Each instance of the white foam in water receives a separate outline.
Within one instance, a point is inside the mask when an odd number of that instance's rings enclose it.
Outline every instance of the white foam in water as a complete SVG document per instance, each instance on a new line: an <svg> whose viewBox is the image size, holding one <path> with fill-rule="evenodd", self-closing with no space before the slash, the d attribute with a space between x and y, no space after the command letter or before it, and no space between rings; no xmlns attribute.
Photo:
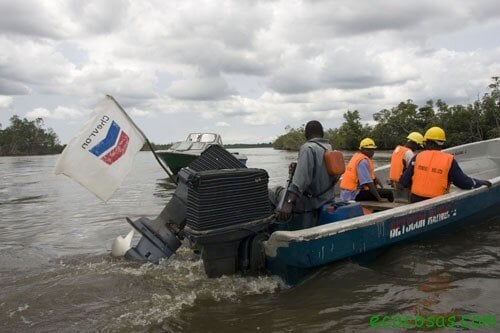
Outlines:
<svg viewBox="0 0 500 333"><path fill-rule="evenodd" d="M149 300L144 300L139 309L121 315L112 325L113 328L122 327L130 327L130 325L146 327L155 324L160 324L168 319L179 317L181 311L193 306L197 300L204 299L212 299L218 302L225 301L240 302L246 295L252 295L277 292L281 288L285 286L283 282L278 277L272 276L248 277L234 276L224 276L215 279L211 279L196 274L192 274L198 279L185 279L192 283L194 280L198 282L191 285L185 282L175 288L178 293L174 295L157 293L153 294ZM170 267L178 267L177 263Z"/></svg>
<svg viewBox="0 0 500 333"><path fill-rule="evenodd" d="M192 306L197 298L194 290L190 292L181 294L174 297L170 295L165 295L153 294L147 304L142 304L141 309L126 313L120 316L112 326L116 328L116 326L127 327L131 325L138 326L149 326L154 323L161 323L167 319L177 317L182 308L186 306Z"/></svg>
<svg viewBox="0 0 500 333"><path fill-rule="evenodd" d="M18 309L9 313L9 317L13 317L16 313L19 313L24 311L28 309L29 307L29 305L27 304L22 305L24 306L20 306L17 308Z"/></svg>
<svg viewBox="0 0 500 333"><path fill-rule="evenodd" d="M124 313L106 328L113 329L132 326L145 327L162 323L179 317L181 312L193 307L198 300L212 300L216 302L227 301L239 303L245 296L279 292L282 288L287 288L280 278L273 276L259 276L255 277L232 275L234 276L223 276L219 278L208 278L204 271L202 260L187 248L180 248L178 253L159 265L149 264L144 264L137 268L116 265L113 269L114 273L120 270L125 274L148 277L148 281L156 286L146 286L155 288L155 293L147 297L142 297L132 304L125 304Z"/></svg>

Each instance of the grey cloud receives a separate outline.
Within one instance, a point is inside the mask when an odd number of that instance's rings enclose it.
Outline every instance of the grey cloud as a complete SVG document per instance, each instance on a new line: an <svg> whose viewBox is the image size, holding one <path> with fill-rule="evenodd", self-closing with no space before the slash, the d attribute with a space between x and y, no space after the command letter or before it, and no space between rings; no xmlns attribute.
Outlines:
<svg viewBox="0 0 500 333"><path fill-rule="evenodd" d="M165 41L166 48L161 52L167 57L173 58L178 62L191 65L203 71L208 74L231 73L238 73L250 75L263 75L267 73L271 70L271 65L267 59L260 59L256 53L243 51L233 50L226 48L225 45L216 40L192 39L191 40Z"/></svg>
<svg viewBox="0 0 500 333"><path fill-rule="evenodd" d="M437 7L435 1L427 3L421 1L414 3L395 1L367 1L363 2L341 1L325 2L303 3L304 8L295 9L300 12L285 19L285 23L289 28L286 35L290 41L303 42L313 39L331 39L369 33L375 33L379 31L393 30L398 32L418 26L423 17L439 17L445 14L445 5L443 8Z"/></svg>
<svg viewBox="0 0 500 333"><path fill-rule="evenodd" d="M153 86L156 81L156 77L154 72L118 68L113 66L96 66L89 65L82 70L74 79L72 83L67 89L67 93L83 95L98 94L111 94L115 96L119 96L123 100L134 100L149 99L155 97Z"/></svg>
<svg viewBox="0 0 500 333"><path fill-rule="evenodd" d="M335 30L342 34L356 34L380 31L383 30L393 30L400 31L404 29L410 29L419 25L423 18L427 20L438 18L442 18L447 12L447 6L441 6L434 1L421 1L415 3L396 1L384 1L370 2L357 3L359 7L355 7L346 13L344 10L337 11L334 20Z"/></svg>
<svg viewBox="0 0 500 333"><path fill-rule="evenodd" d="M235 103L226 108L221 108L217 113L224 117L230 117L228 118L237 117L241 117L249 115L251 115L253 112L249 110L244 109L244 107L237 103Z"/></svg>
<svg viewBox="0 0 500 333"><path fill-rule="evenodd" d="M194 100L220 100L228 97L235 92L227 86L227 83L220 77L205 77L201 78L197 78L181 80L173 82L166 92L172 97L177 99Z"/></svg>
<svg viewBox="0 0 500 333"><path fill-rule="evenodd" d="M301 43L319 39L334 40L347 37L381 33L388 33L405 43L412 39L422 42L434 36L458 30L470 25L479 23L483 24L493 18L497 18L500 13L500 7L497 0L485 0L473 2L466 2L425 0L414 2L392 0L374 1L361 1L355 2L347 1L331 1L303 2L298 8L290 7L297 12L284 18L284 24L290 28L286 30L286 36L289 41L296 43Z"/></svg>
<svg viewBox="0 0 500 333"><path fill-rule="evenodd" d="M165 64L184 65L191 66L198 69L208 76L215 76L224 73L233 73L262 76L266 75L271 71L275 61L272 57L262 57L261 52L256 45L259 37L269 29L273 18L272 12L266 4L247 2L243 4L239 2L209 3L191 3L187 2L182 6L161 3L161 7L153 15L156 29L152 30L150 25L138 21L129 27L125 27L121 34L126 38L126 42L118 46L114 51L119 56L138 59ZM136 44L141 45L139 49Z"/></svg>
<svg viewBox="0 0 500 333"><path fill-rule="evenodd" d="M0 21L0 30L4 34L22 35L32 37L39 37L60 40L70 36L110 33L120 26L127 17L127 13L129 6L129 2L118 0L94 1L75 0L73 1L63 1L59 3L53 2L50 4L46 2L36 1L0 1L0 13L2 13L2 17Z"/></svg>
<svg viewBox="0 0 500 333"><path fill-rule="evenodd" d="M37 37L45 37L57 39L65 36L59 24L59 18L55 15L47 11L44 7L42 3L35 1L2 1L0 4L0 11L1 15L0 24L0 30L4 34L8 33L32 36Z"/></svg>
<svg viewBox="0 0 500 333"><path fill-rule="evenodd" d="M64 58L56 53L51 54L47 48L40 48L31 44L22 46L10 44L14 46L3 54L4 58L0 58L0 76L4 80L8 80L11 88L6 88L18 94L28 94L27 86L36 91L59 94L72 77L70 73L73 66L67 62ZM10 45L0 41L0 45Z"/></svg>
<svg viewBox="0 0 500 333"><path fill-rule="evenodd" d="M194 38L180 39L177 36L173 39L156 37L148 40L147 43L141 43L139 48L130 41L125 45L121 45L114 50L114 54L118 57L122 58L135 59L153 64L158 64L155 66L169 66L178 67L187 66L194 68L207 75L211 76L218 75L222 73L251 75L262 76L266 75L272 71L276 59L272 58L262 58L260 54L254 50L241 50L228 48L219 40L215 39L211 40L207 39Z"/></svg>
<svg viewBox="0 0 500 333"><path fill-rule="evenodd" d="M26 95L30 93L31 91L29 87L21 83L8 80L0 78L0 95Z"/></svg>
<svg viewBox="0 0 500 333"><path fill-rule="evenodd" d="M128 15L134 16L136 13L128 13L131 4L128 1L116 0L96 1L76 0L69 2L63 3L64 9L68 15L70 15L76 24L82 29L84 34L103 34L112 32L123 24Z"/></svg>
<svg viewBox="0 0 500 333"><path fill-rule="evenodd" d="M412 76L407 76L405 75L397 77L391 77L380 68L374 68L371 70L369 66L360 66L360 68L349 67L352 71L350 73L339 66L332 67L334 68L325 69L324 75L322 76L324 87L340 89L361 89L380 86L389 86L402 84L414 77Z"/></svg>
<svg viewBox="0 0 500 333"><path fill-rule="evenodd" d="M195 3L192 7L188 6L177 8L176 13L177 17L176 24L171 26L172 30L171 32L172 36L177 36L182 39L191 39L218 40L226 47L232 49L252 49L256 36L260 31L269 27L273 15L267 6L257 3L236 1L234 2L227 2L201 3L203 4ZM197 11L197 15L193 15L193 10Z"/></svg>
<svg viewBox="0 0 500 333"><path fill-rule="evenodd" d="M269 87L280 93L293 94L303 93L315 90L319 88L319 84L317 76L317 69L305 62L297 61L294 62L290 61L283 67L277 70L276 74L270 79Z"/></svg>
<svg viewBox="0 0 500 333"><path fill-rule="evenodd" d="M372 73L365 71L361 70L358 72L349 74L342 71L334 69L328 73L328 75L325 79L325 83L327 83L330 88L345 89L358 89L370 87L378 85L386 84L388 83L383 81L381 76L376 73Z"/></svg>
<svg viewBox="0 0 500 333"><path fill-rule="evenodd" d="M379 86L387 86L401 84L416 77L414 73L407 73L398 69L389 68L384 64L382 59L355 49L350 49L342 48L342 49L326 52L321 55L325 60L323 64L314 66L305 60L295 61L287 61L287 66L277 71L275 75L271 78L269 86L277 92L287 94L295 94L306 93L318 90L329 89L361 89Z"/></svg>

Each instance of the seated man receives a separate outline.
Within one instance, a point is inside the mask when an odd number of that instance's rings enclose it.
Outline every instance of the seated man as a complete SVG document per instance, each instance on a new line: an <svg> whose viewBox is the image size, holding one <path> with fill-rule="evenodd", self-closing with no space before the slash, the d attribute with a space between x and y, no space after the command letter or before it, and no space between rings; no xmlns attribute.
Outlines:
<svg viewBox="0 0 500 333"><path fill-rule="evenodd" d="M423 136L418 132L411 132L407 137L407 141L405 145L398 145L394 150L391 156L389 179L394 191L396 201L409 202L409 190L404 188L399 182L399 180L402 174L406 169L417 152L423 148Z"/></svg>
<svg viewBox="0 0 500 333"><path fill-rule="evenodd" d="M453 155L441 151L441 148L446 139L444 130L439 127L431 127L424 135L425 150L417 154L412 160L409 166L400 178L400 183L407 188L411 188L410 202L417 202L439 196L448 193L449 189L451 183L462 189L469 189L479 187L483 185L490 187L492 183L486 180L475 179L465 175L461 168L455 160Z"/></svg>
<svg viewBox="0 0 500 333"><path fill-rule="evenodd" d="M374 152L377 147L371 138L366 138L360 141L359 151L354 154L347 165L340 184L340 200L345 201L364 201L369 200L378 201L382 201L386 198L393 203L394 197L392 191L387 189L383 189L383 187L379 180L375 177L374 166L372 159ZM376 188L377 184L380 188Z"/></svg>

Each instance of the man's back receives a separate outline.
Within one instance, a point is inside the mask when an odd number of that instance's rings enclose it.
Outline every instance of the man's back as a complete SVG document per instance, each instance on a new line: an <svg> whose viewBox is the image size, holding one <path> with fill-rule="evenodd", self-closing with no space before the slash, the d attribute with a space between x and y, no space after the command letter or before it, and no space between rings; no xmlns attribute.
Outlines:
<svg viewBox="0 0 500 333"><path fill-rule="evenodd" d="M302 194L295 207L294 211L307 211L313 209L318 209L324 203L332 199L333 195L334 177L330 176L327 171L324 162L323 155L326 150L314 142L318 142L327 149L331 149L331 145L327 140L320 138L312 138L302 145L299 152L296 170L292 182L292 190Z"/></svg>

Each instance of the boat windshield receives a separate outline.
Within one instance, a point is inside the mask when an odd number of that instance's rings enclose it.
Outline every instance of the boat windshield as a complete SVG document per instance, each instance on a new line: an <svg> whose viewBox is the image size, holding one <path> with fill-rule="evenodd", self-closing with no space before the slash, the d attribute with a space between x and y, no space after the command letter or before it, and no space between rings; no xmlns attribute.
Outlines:
<svg viewBox="0 0 500 333"><path fill-rule="evenodd" d="M221 144L220 140L216 134L210 133L190 133L186 141L194 142L209 143L216 143Z"/></svg>

